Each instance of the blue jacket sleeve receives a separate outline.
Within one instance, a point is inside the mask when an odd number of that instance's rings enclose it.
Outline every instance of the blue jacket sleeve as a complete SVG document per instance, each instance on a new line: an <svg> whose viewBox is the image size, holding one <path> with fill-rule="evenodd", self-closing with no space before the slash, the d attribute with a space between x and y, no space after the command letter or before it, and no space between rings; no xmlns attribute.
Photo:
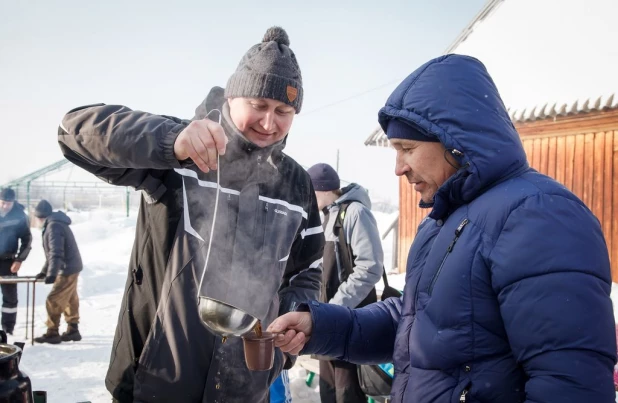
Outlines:
<svg viewBox="0 0 618 403"><path fill-rule="evenodd" d="M385 301L374 303L362 308L356 309L313 301L309 305L313 322L312 336L301 354L313 354L326 355L357 364L374 364L392 362L394 344L401 311L401 298L390 298Z"/></svg>
<svg viewBox="0 0 618 403"><path fill-rule="evenodd" d="M616 343L612 305L610 298L611 277L608 253L600 226L590 211L578 201L555 195L538 195L527 199L509 215L488 259L492 275L492 285L498 297L501 313L514 356L529 377L526 386L526 402L614 402L613 369L616 358Z"/></svg>

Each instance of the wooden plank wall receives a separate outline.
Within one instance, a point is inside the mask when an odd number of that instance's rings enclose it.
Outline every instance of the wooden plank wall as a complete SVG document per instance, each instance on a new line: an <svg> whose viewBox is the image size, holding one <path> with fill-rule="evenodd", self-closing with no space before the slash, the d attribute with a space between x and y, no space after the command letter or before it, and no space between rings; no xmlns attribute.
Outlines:
<svg viewBox="0 0 618 403"><path fill-rule="evenodd" d="M430 211L429 209L422 209L418 207L419 201L418 193L415 191L413 186L409 184L406 178L402 177L399 182L400 192L400 198L399 202L400 208L399 233L398 258L398 272L403 273L406 269L407 258L409 249L416 234L418 226L422 220Z"/></svg>
<svg viewBox="0 0 618 403"><path fill-rule="evenodd" d="M562 133L552 136L548 133L536 136L527 133L521 137L529 161L534 168L562 183L585 202L600 221L610 252L613 280L618 283L618 130L599 131L578 133ZM418 197L412 186L404 178L400 180L400 212L398 263L399 271L404 273L409 248L416 233L416 229L429 210L418 208Z"/></svg>
<svg viewBox="0 0 618 403"><path fill-rule="evenodd" d="M572 191L589 207L601 223L610 254L610 259L612 263L612 276L614 281L618 283L618 130L604 131L563 135L551 137L544 137L524 136L522 140L528 159L533 167L541 172L554 178Z"/></svg>

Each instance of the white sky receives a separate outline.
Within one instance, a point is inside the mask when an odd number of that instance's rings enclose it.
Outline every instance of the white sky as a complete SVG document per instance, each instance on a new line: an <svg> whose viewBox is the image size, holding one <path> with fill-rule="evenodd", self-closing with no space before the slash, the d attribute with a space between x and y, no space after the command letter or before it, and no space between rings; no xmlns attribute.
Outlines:
<svg viewBox="0 0 618 403"><path fill-rule="evenodd" d="M538 106L569 103L602 97L606 98L612 94L618 94L618 0L506 0L491 15L475 27L473 32L454 52L473 56L483 61L495 82L506 105L513 110L529 109Z"/></svg>
<svg viewBox="0 0 618 403"><path fill-rule="evenodd" d="M449 0L337 1L316 0L303 2L246 1L222 2L192 1L164 2L156 0L86 2L71 0L48 1L36 0L0 0L0 184L63 158L56 143L57 126L64 113L77 106L92 103L122 104L136 109L188 118L213 85L224 86L246 50L260 41L266 29L278 24L287 30L303 74L305 96L303 110L294 122L286 151L301 164L308 166L318 162L335 164L336 148L340 149L340 174L342 178L360 183L375 193L396 201L397 186L392 150L364 147L363 141L377 125L377 112L399 81L428 59L440 55L483 5L484 0ZM381 88L354 97L376 87ZM353 97L335 105L330 104Z"/></svg>

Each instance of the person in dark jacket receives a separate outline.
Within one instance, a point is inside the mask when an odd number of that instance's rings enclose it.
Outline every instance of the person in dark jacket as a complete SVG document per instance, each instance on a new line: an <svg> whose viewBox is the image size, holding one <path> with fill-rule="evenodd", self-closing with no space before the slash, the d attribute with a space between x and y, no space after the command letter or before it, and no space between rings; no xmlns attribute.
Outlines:
<svg viewBox="0 0 618 403"><path fill-rule="evenodd" d="M81 256L73 233L69 226L72 220L62 211L53 212L51 204L45 200L41 200L36 207L34 213L37 226L42 228L43 247L46 259L43 269L36 277L40 279L45 279L45 284L54 284L47 297L46 306L48 316L47 323L47 332L41 336L34 339L38 343L44 343L57 344L61 342L78 341L82 338L78 328L79 318L79 299L77 289L78 277L83 268ZM67 324L67 329L61 336L59 333L60 319L63 313Z"/></svg>
<svg viewBox="0 0 618 403"><path fill-rule="evenodd" d="M361 186L353 183L342 189L337 172L328 164L318 163L307 170L311 178L319 208L324 214L323 226L325 239L321 301L353 308L361 307L377 301L375 286L379 281L383 272L383 252L376 220L371 212L371 202L368 192ZM322 403L354 403L368 400L360 386L356 365L343 361L321 357L320 364L320 395Z"/></svg>
<svg viewBox="0 0 618 403"><path fill-rule="evenodd" d="M302 167L283 152L290 127L303 102L302 77L285 30L275 27L267 31L262 41L248 50L225 88L215 87L198 107L192 121L138 111L116 105L91 105L72 110L63 119L58 131L58 141L66 158L106 181L115 185L130 186L142 191L134 246L105 384L117 402L268 402L269 387L283 369L292 366L295 358L276 349L272 371L250 372L244 360L242 340L237 337L221 339L200 320L197 295L220 300L243 310L261 321L265 327L279 315L293 310L301 303L318 297L321 277L320 266L324 241L317 204L309 176Z"/></svg>
<svg viewBox="0 0 618 403"><path fill-rule="evenodd" d="M31 248L32 238L27 216L24 212L24 207L15 201L15 191L10 188L2 188L0 192L0 276L16 276L23 262L27 258ZM2 297L1 320L2 330L12 335L16 321L18 299L17 284L1 284Z"/></svg>
<svg viewBox="0 0 618 403"><path fill-rule="evenodd" d="M529 167L522 144L493 82L483 64L472 57L446 54L425 64L404 80L395 90L379 113L379 122L397 153L395 174L405 177L421 196L420 207L430 209L428 216L421 222L409 252L404 293L402 299L392 298L358 309L313 302L300 308L311 311L286 315L270 326L271 332L295 328L276 342L284 351L310 353L332 355L351 362L372 364L394 359L395 375L392 392L393 403L490 402L584 402L607 403L615 401L612 373L616 358L616 340L610 292L611 280L608 252L599 222L584 203L559 183Z"/></svg>

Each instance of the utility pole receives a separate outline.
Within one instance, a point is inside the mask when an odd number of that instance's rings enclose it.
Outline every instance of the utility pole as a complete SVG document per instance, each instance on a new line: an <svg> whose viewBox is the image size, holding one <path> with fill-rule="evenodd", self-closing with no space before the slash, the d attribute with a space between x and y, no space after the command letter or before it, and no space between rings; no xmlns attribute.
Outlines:
<svg viewBox="0 0 618 403"><path fill-rule="evenodd" d="M337 149L336 160L336 172L339 173L339 165L340 155L340 151L341 150Z"/></svg>

